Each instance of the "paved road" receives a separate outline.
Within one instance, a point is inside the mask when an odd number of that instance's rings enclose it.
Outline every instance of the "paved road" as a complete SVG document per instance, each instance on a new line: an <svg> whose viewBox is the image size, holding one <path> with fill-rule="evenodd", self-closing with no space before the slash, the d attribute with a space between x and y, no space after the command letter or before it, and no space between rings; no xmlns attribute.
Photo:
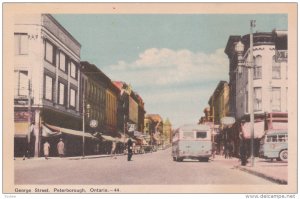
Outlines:
<svg viewBox="0 0 300 199"><path fill-rule="evenodd" d="M262 184L273 184L263 179L233 168L233 165L224 164L221 162L227 160L217 161L202 162L191 160L185 160L182 162L174 162L170 155L171 151L169 149L161 151L133 156L133 161L128 162L125 156L118 156L116 160L108 157L104 158L71 160L67 159L53 159L47 160L41 159L23 160L19 159L15 160L15 184L49 184L64 185L68 184L72 185L81 184L85 185L94 184L101 184L112 185L116 184L123 185L135 185L158 184L173 185L196 184L212 184L216 185L220 184L238 184L236 185L247 184L255 185Z"/></svg>

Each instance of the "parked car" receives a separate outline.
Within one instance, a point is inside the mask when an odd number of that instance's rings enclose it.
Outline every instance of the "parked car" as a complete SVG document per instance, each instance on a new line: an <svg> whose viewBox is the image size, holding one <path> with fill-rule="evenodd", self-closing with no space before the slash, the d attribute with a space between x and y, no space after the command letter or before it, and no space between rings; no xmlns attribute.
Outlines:
<svg viewBox="0 0 300 199"><path fill-rule="evenodd" d="M265 134L261 140L260 145L259 156L262 158L268 159L272 160L275 159L279 161L288 161L288 131L286 130L269 130L265 132Z"/></svg>

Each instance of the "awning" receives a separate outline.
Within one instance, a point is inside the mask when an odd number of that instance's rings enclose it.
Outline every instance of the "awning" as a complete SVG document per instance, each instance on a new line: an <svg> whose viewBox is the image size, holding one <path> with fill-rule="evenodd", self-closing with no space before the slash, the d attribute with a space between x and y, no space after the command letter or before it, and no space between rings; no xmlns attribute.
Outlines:
<svg viewBox="0 0 300 199"><path fill-rule="evenodd" d="M288 124L286 121L285 123L281 122L272 122L272 129L288 129Z"/></svg>
<svg viewBox="0 0 300 199"><path fill-rule="evenodd" d="M69 134L71 135L83 137L83 136L88 138L99 139L95 137L89 133L85 132L87 133L84 133L81 131L74 130L60 127L52 125L47 124L46 126L52 128L50 129L54 129L56 131L63 133Z"/></svg>
<svg viewBox="0 0 300 199"><path fill-rule="evenodd" d="M32 124L29 128L28 122L15 122L14 125L15 129L14 127L15 137L24 137L28 136L28 133L31 132L32 132L34 126Z"/></svg>
<svg viewBox="0 0 300 199"><path fill-rule="evenodd" d="M45 137L51 137L58 136L62 134L60 131L52 131L47 127L44 125L42 125L42 136Z"/></svg>
<svg viewBox="0 0 300 199"><path fill-rule="evenodd" d="M105 135L101 135L102 138L107 141L117 142L118 141L117 138L115 138L111 136Z"/></svg>
<svg viewBox="0 0 300 199"><path fill-rule="evenodd" d="M262 121L260 122L255 122L254 125L254 138L261 138L264 134L264 122ZM250 122L245 123L243 126L242 125L244 137L247 139L250 139L251 137L251 127Z"/></svg>

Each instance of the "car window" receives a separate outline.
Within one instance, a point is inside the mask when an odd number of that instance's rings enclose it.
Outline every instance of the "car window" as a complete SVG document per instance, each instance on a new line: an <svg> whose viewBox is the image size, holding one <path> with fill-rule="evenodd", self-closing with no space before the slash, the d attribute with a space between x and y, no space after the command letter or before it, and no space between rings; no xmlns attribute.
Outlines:
<svg viewBox="0 0 300 199"><path fill-rule="evenodd" d="M207 137L207 132L197 132L196 134L196 138L202 138L202 139Z"/></svg>

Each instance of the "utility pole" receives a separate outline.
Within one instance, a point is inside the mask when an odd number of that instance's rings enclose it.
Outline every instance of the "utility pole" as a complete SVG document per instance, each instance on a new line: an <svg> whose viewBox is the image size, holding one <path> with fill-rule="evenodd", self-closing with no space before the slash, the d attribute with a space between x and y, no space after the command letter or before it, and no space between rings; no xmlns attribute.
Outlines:
<svg viewBox="0 0 300 199"><path fill-rule="evenodd" d="M28 79L28 113L27 111L28 115L28 129L27 142L26 151L25 151L23 159L25 159L26 154L29 158L30 152L30 148L31 134L32 128L31 128L32 126L31 121L32 119L31 114L32 116L31 107L31 81L32 80Z"/></svg>
<svg viewBox="0 0 300 199"><path fill-rule="evenodd" d="M253 101L254 103L253 94L253 69L254 65L253 60L253 29L255 26L255 20L251 20L250 23L250 57L249 62L250 60L249 74L249 103L250 121L251 139L251 165L253 168L254 164L254 116Z"/></svg>
<svg viewBox="0 0 300 199"><path fill-rule="evenodd" d="M85 154L85 91L83 86L83 103L82 101L83 105L82 103L83 109L83 123L82 125L83 133L82 142L83 140L82 149L82 155L84 158Z"/></svg>

